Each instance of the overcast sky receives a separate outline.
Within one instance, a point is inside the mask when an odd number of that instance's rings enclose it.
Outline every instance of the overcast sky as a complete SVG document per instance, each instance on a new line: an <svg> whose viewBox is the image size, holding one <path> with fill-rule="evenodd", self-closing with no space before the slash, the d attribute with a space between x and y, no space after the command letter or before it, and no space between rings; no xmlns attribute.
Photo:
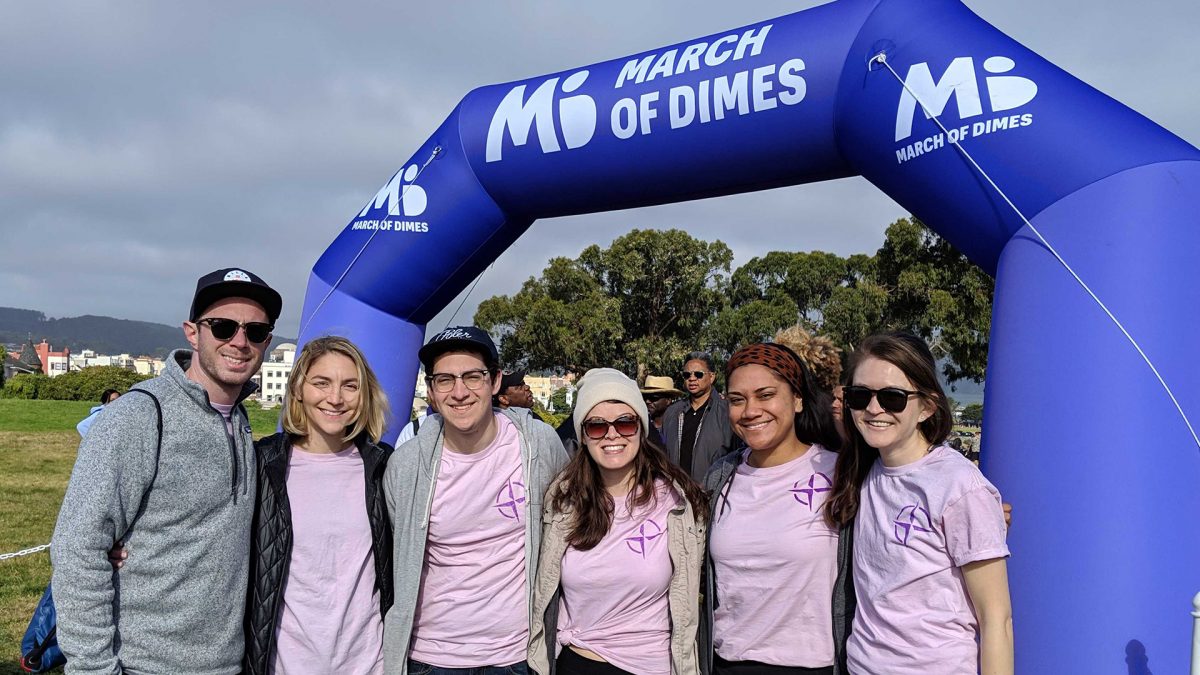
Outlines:
<svg viewBox="0 0 1200 675"><path fill-rule="evenodd" d="M595 63L790 13L821 3L766 0L739 2L612 0L584 3L472 1L363 3L127 2L56 3L0 0L0 264L0 305L40 310L53 317L95 314L176 324L183 320L197 276L221 266L242 265L265 277L286 299L278 334L296 336L303 294L312 265L338 232L472 88ZM478 302L496 293L511 293L555 255L574 256L591 243L605 245L632 228L685 228L697 237L729 243L738 264L770 250L827 250L842 254L875 251L889 221L906 214L895 203L860 178L631 211L540 221L495 262L454 322L469 323ZM968 1L972 10L1045 57L1191 142L1200 146L1200 1L1150 0L1099 4L1056 0ZM461 295L429 327L444 326ZM736 227L748 214L759 224L753 232Z"/></svg>

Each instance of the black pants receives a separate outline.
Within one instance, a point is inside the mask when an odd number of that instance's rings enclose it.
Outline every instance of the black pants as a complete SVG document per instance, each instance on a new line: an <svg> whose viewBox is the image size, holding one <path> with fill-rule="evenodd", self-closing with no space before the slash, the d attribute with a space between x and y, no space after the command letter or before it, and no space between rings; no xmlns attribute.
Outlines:
<svg viewBox="0 0 1200 675"><path fill-rule="evenodd" d="M814 668L772 665L753 661L742 661L730 662L714 654L714 675L833 675L833 666Z"/></svg>
<svg viewBox="0 0 1200 675"><path fill-rule="evenodd" d="M597 661L583 657L567 646L563 646L556 662L556 674L561 675L630 675L629 673L607 662Z"/></svg>

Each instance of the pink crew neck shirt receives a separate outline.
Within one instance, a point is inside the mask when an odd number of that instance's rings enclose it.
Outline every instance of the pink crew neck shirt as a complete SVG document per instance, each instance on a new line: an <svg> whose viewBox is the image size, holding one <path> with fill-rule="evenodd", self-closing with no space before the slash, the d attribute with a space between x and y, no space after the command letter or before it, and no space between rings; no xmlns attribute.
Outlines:
<svg viewBox="0 0 1200 675"><path fill-rule="evenodd" d="M234 405L232 404L219 404L210 402L210 406L220 414L222 415L226 427L227 433L231 438L233 435L233 429L231 416Z"/></svg>
<svg viewBox="0 0 1200 675"><path fill-rule="evenodd" d="M858 604L847 649L849 670L857 675L914 675L975 674L979 668L978 624L959 568L971 562L1008 557L1000 494L972 463L950 447L939 446L918 461L899 467L887 467L877 460L862 486L854 537L854 580Z"/></svg>
<svg viewBox="0 0 1200 675"><path fill-rule="evenodd" d="M669 553L668 516L680 503L680 498L665 482L659 481L655 487L656 499L631 513L624 497L615 500L612 524L597 546L584 552L569 546L563 556L561 570L562 597L558 625L557 639L560 645L574 645L594 652L613 665L625 671L647 675L671 675L669 589L674 567Z"/></svg>
<svg viewBox="0 0 1200 675"><path fill-rule="evenodd" d="M497 436L490 445L477 453L463 454L444 448L432 502L425 561L413 629L410 658L443 668L472 668L509 665L525 660L529 631L525 538L528 525L527 504L518 430L505 416L496 414Z"/></svg>
<svg viewBox="0 0 1200 675"><path fill-rule="evenodd" d="M724 499L718 499L709 545L716 572L718 605L714 614L714 650L727 661L753 661L782 666L817 668L833 665L832 593L836 575L838 532L825 523L822 507L830 495L837 455L817 443L800 457L775 467L757 468L748 464L748 448Z"/></svg>
<svg viewBox="0 0 1200 675"><path fill-rule="evenodd" d="M284 586L273 671L278 675L332 675L336 673L382 673L382 622L376 585L371 531L366 508L364 469L360 453L354 446L333 454L308 453L295 446L291 448L286 480L293 532L293 546Z"/></svg>

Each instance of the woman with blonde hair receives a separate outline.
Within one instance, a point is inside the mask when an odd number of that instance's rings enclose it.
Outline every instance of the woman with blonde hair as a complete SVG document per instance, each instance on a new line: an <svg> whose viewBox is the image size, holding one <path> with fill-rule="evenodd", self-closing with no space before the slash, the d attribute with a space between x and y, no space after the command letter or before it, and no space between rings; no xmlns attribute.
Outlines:
<svg viewBox="0 0 1200 675"><path fill-rule="evenodd" d="M392 602L391 535L381 481L392 448L381 442L388 416L387 398L360 350L346 338L333 336L314 339L304 346L290 374L282 419L284 431L256 442L258 491L252 532L250 589L246 610L247 627L245 669L246 673L382 673L382 619Z"/></svg>

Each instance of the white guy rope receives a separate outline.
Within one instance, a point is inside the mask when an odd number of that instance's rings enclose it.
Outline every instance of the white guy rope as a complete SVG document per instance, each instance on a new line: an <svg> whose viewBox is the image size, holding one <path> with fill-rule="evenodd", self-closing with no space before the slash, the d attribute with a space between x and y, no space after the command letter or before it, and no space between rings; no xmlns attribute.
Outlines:
<svg viewBox="0 0 1200 675"><path fill-rule="evenodd" d="M1154 364L1135 339L1090 287L1074 270L968 152L957 138L953 137L938 117L931 112L917 95L890 65L884 52L879 52L868 61L868 71L872 64L878 63L887 69L920 106L927 117L933 120L946 136L950 143L960 152L1018 216L1029 229L1101 309L1132 345L1150 369L1165 391L1178 412L1197 446L1200 447L1200 437L1171 389Z"/></svg>
<svg viewBox="0 0 1200 675"><path fill-rule="evenodd" d="M372 231L360 249L351 260L315 308L300 330L300 335L304 334L308 326L317 315L321 308L343 280L362 255L378 233L378 229ZM401 202L409 189L416 184L421 175L431 162L441 154L442 146L435 146L410 183L405 184L400 197ZM399 171L404 171L403 165Z"/></svg>

